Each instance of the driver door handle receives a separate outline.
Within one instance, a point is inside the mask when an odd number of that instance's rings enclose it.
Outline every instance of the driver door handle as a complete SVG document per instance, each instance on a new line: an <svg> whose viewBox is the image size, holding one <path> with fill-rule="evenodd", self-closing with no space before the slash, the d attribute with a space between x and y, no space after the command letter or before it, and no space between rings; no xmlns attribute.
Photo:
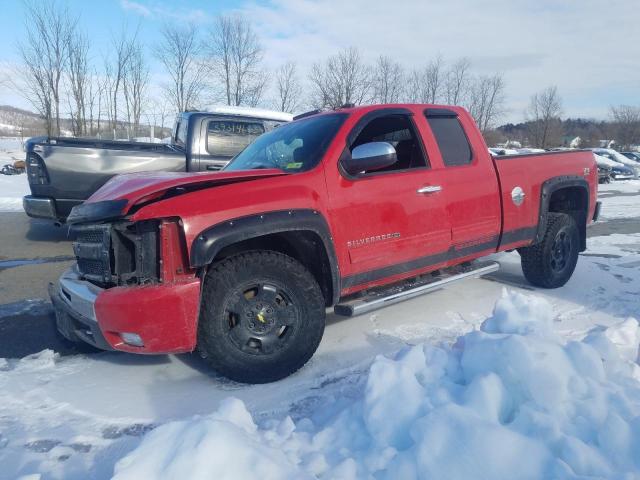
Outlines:
<svg viewBox="0 0 640 480"><path fill-rule="evenodd" d="M422 194L427 194L439 192L442 190L442 187L438 185L432 185L430 186L426 186L422 187L417 190L417 193Z"/></svg>

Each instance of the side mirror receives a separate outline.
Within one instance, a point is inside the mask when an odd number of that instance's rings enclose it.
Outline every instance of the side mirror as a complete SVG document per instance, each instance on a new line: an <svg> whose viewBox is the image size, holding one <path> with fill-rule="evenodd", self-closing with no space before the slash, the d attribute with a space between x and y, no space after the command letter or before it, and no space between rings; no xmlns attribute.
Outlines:
<svg viewBox="0 0 640 480"><path fill-rule="evenodd" d="M342 165L346 172L351 175L356 175L363 172L368 171L381 169L391 165L397 162L397 157L395 149L389 142L370 142L355 147L351 153L351 156L342 160Z"/></svg>

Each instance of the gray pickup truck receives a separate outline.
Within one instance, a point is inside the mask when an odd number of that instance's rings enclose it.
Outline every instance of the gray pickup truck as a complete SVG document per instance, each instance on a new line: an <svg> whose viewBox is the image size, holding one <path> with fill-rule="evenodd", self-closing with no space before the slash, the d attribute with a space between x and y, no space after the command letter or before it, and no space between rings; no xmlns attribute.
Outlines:
<svg viewBox="0 0 640 480"><path fill-rule="evenodd" d="M73 207L83 202L112 177L117 174L147 171L206 171L219 170L258 136L292 119L290 114L250 108L218 107L209 111L185 112L177 116L170 143L155 143L127 142L95 139L34 137L27 141L25 145L27 172L31 193L23 198L24 211L31 217L51 219L59 223L63 223Z"/></svg>

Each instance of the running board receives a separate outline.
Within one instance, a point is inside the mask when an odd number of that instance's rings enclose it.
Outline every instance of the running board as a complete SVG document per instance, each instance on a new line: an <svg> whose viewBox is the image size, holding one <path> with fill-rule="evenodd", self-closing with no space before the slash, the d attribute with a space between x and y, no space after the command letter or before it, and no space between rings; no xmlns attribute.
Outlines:
<svg viewBox="0 0 640 480"><path fill-rule="evenodd" d="M476 262L462 266L453 267L444 271L438 275L428 274L418 279L373 291L364 296L345 301L334 306L335 314L343 316L355 316L394 304L441 288L457 281L472 277L479 277L497 271L500 267L497 262Z"/></svg>

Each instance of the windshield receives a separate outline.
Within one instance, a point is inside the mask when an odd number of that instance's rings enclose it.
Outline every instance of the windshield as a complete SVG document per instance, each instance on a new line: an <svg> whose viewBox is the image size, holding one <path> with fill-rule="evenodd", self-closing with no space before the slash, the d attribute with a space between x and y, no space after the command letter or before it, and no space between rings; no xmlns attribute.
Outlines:
<svg viewBox="0 0 640 480"><path fill-rule="evenodd" d="M330 143L347 116L343 112L312 117L283 125L259 137L231 161L223 170L230 171L277 168L289 173L296 173L309 170L318 164Z"/></svg>

